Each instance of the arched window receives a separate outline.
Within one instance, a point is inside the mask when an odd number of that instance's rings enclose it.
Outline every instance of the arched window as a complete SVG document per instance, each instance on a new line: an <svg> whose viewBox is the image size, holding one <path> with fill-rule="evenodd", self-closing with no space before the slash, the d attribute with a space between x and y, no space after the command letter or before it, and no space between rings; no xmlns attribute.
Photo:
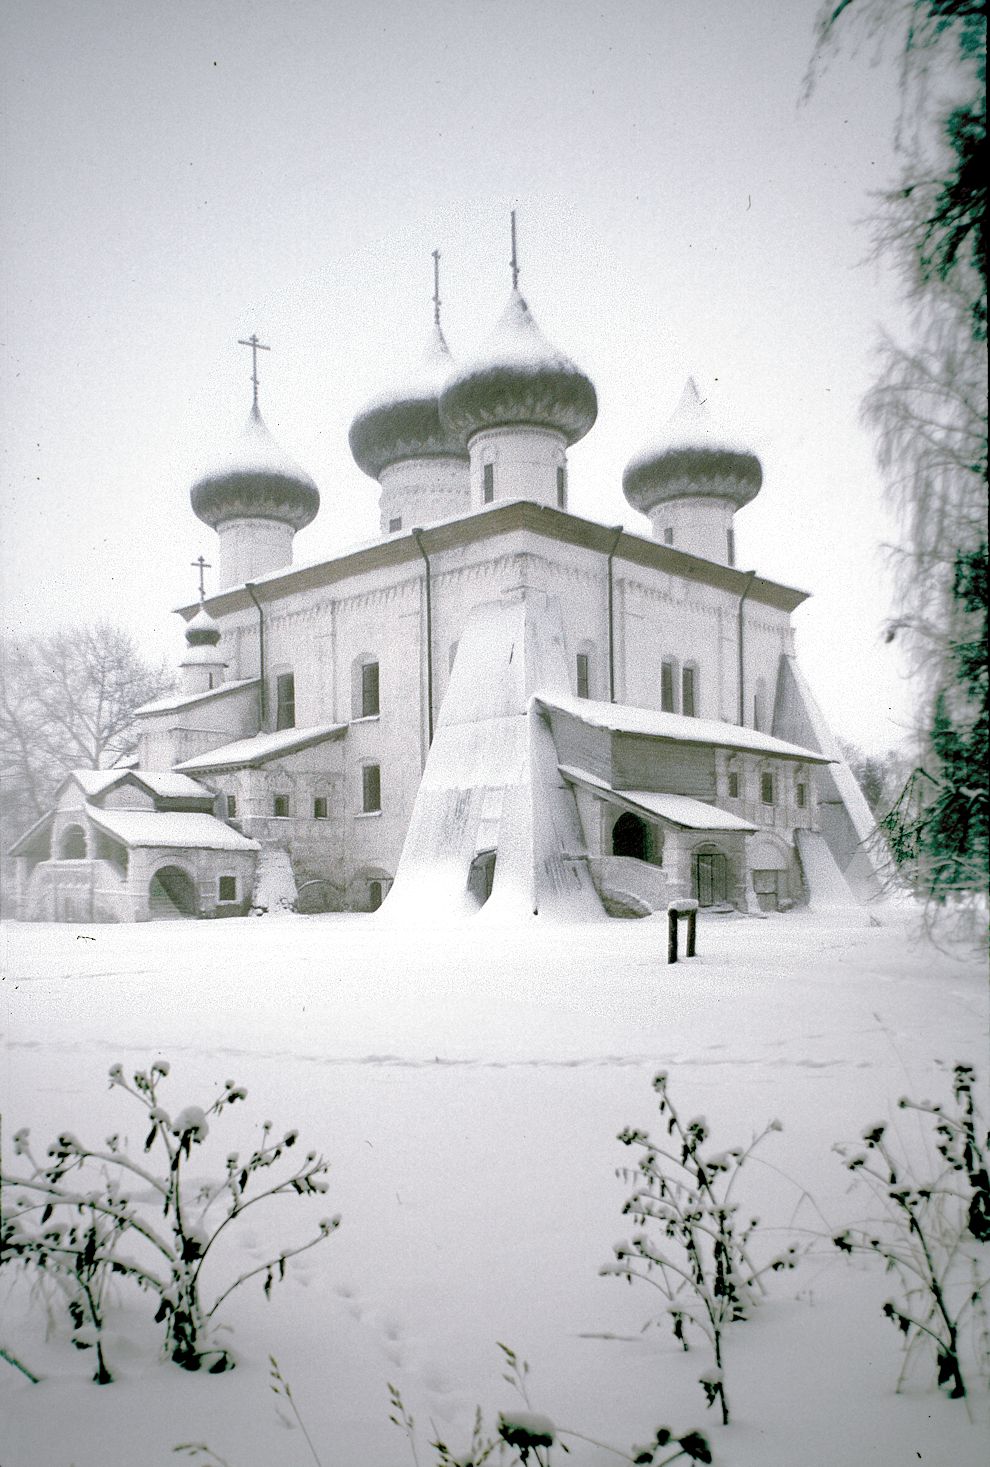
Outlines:
<svg viewBox="0 0 990 1467"><path fill-rule="evenodd" d="M620 815L612 829L612 855L631 858L646 862L652 861L654 844L650 827L640 817L628 811Z"/></svg>
<svg viewBox="0 0 990 1467"><path fill-rule="evenodd" d="M66 860L85 860L87 856L87 844L84 830L80 825L74 824L67 827L63 833L59 845L59 859Z"/></svg>

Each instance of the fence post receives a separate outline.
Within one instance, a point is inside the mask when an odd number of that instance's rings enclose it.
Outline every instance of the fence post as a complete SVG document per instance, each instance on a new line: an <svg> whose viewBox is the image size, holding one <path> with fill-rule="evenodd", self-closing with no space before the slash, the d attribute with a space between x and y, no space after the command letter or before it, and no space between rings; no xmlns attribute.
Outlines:
<svg viewBox="0 0 990 1467"><path fill-rule="evenodd" d="M668 910L668 964L678 962L678 927L682 917L686 922L686 936L685 957L692 958L696 956L696 936L697 900L683 900L670 903Z"/></svg>
<svg viewBox="0 0 990 1467"><path fill-rule="evenodd" d="M675 907L671 906L668 910L668 946L667 961L669 965L678 962L678 915Z"/></svg>
<svg viewBox="0 0 990 1467"><path fill-rule="evenodd" d="M696 924L697 910L692 908L687 915L687 926L686 957L691 958L696 957Z"/></svg>

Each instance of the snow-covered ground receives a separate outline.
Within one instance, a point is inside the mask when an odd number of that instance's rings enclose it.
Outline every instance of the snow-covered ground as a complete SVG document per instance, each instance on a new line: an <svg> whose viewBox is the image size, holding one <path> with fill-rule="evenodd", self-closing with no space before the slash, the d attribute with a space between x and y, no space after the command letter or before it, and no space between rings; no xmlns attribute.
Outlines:
<svg viewBox="0 0 990 1467"><path fill-rule="evenodd" d="M69 1127L85 1140L120 1130L138 1153L144 1139L136 1104L105 1080L114 1061L131 1071L166 1057L173 1067L163 1092L174 1107L207 1102L228 1077L248 1087L248 1103L223 1114L202 1153L204 1173L271 1119L332 1160L327 1197L274 1202L233 1227L217 1273L253 1266L269 1249L303 1237L326 1212L342 1213L341 1230L297 1261L267 1302L256 1280L223 1307L239 1368L223 1376L190 1375L161 1360L148 1296L123 1293L107 1339L115 1385L92 1385L92 1352L77 1353L0 1273L0 1344L44 1379L37 1386L0 1360L1 1467L165 1467L179 1442L204 1441L232 1467L313 1462L301 1433L284 1429L268 1384L268 1354L276 1356L325 1467L411 1467L410 1443L390 1424L386 1380L397 1384L419 1430L418 1464L427 1467L431 1432L464 1451L476 1403L490 1422L513 1401L496 1340L530 1361L531 1406L565 1427L627 1450L661 1424L706 1430L722 1467L966 1466L987 1460L988 1399L948 1402L920 1370L898 1396L899 1337L879 1309L892 1290L875 1264L842 1258L825 1238L869 1211L831 1147L889 1115L907 1145L919 1144L919 1130L895 1104L900 1095L947 1097L946 1063L973 1062L986 1082L988 1013L984 963L947 958L914 938L903 915L867 928L796 914L765 919L702 918L697 960L666 967L664 923L654 920L571 926L400 928L367 917L275 918L130 927L9 926L4 929L4 1145L25 1124L40 1144ZM742 1175L774 1249L792 1237L813 1247L798 1271L772 1276L769 1303L728 1335L726 1376L735 1419L720 1428L695 1383L703 1356L681 1354L665 1330L642 1330L661 1300L649 1287L598 1276L631 1226L620 1210L631 1188L614 1174L631 1156L614 1138L626 1124L660 1130L651 1078L662 1067L682 1114L704 1114L719 1145L744 1142L774 1116L784 1123ZM573 1467L620 1462L612 1452L569 1438Z"/></svg>

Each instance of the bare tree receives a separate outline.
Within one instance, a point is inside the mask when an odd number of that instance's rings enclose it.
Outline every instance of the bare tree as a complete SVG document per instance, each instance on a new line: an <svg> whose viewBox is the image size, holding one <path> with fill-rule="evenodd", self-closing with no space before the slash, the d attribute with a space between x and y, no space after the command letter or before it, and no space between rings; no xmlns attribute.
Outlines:
<svg viewBox="0 0 990 1467"><path fill-rule="evenodd" d="M109 768L125 760L136 748L134 709L170 691L175 682L164 664L156 669L143 659L128 633L104 621L93 625L65 628L47 637L4 640L0 653L0 791L8 841L47 811L57 784L71 768Z"/></svg>

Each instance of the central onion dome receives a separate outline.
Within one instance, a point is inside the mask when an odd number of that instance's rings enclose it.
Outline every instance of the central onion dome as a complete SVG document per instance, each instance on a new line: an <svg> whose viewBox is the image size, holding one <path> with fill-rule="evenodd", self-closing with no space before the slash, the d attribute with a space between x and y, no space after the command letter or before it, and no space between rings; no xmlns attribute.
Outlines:
<svg viewBox="0 0 990 1467"><path fill-rule="evenodd" d="M738 509L752 500L762 486L762 467L758 457L715 422L692 377L688 379L678 407L658 440L628 462L622 481L624 496L633 507L647 514L671 500L710 497L728 500Z"/></svg>
<svg viewBox="0 0 990 1467"><path fill-rule="evenodd" d="M561 434L569 446L585 436L597 417L597 397L591 380L567 357L552 346L542 334L518 289L514 287L506 308L490 336L484 350L450 377L440 395L440 417L450 432L460 434L464 440L485 429L519 426L550 429Z"/></svg>
<svg viewBox="0 0 990 1467"><path fill-rule="evenodd" d="M385 470L402 461L424 458L467 459L464 436L450 429L441 419L439 407L440 393L453 368L453 361L440 325L436 321L419 367L414 373L372 398L356 415L349 430L349 443L353 457L363 472L378 481Z"/></svg>
<svg viewBox="0 0 990 1467"><path fill-rule="evenodd" d="M295 532L312 522L319 510L320 496L315 482L277 443L266 426L255 403L242 433L228 452L195 481L190 494L193 510L197 517L215 529L232 521L250 519L272 520L290 526Z"/></svg>

